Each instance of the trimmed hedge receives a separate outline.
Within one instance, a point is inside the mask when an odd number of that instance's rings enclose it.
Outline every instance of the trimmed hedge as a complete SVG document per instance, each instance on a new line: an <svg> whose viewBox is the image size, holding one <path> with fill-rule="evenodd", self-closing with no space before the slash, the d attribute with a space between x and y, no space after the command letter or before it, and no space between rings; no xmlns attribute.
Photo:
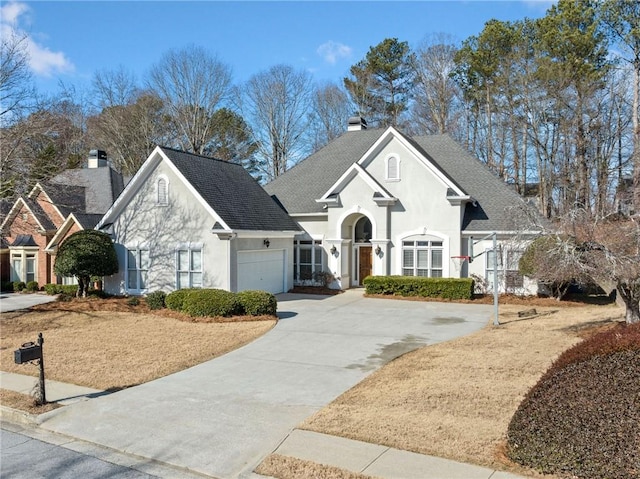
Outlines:
<svg viewBox="0 0 640 479"><path fill-rule="evenodd" d="M44 288L45 292L49 295L63 294L75 295L78 290L78 285L72 285L50 284L45 284Z"/></svg>
<svg viewBox="0 0 640 479"><path fill-rule="evenodd" d="M366 294L373 294L426 297L448 299L473 299L474 282L472 278L436 278L405 276L369 276L362 281L365 287Z"/></svg>
<svg viewBox="0 0 640 479"><path fill-rule="evenodd" d="M165 308L166 293L162 291L157 291L150 293L146 296L145 300L147 304L151 310L156 310Z"/></svg>
<svg viewBox="0 0 640 479"><path fill-rule="evenodd" d="M274 295L265 291L253 290L248 290L237 293L237 301L239 304L243 313L251 316L268 315L276 316L277 306L277 301Z"/></svg>
<svg viewBox="0 0 640 479"><path fill-rule="evenodd" d="M640 436L637 431L640 424L640 409L637 402L640 397L640 324L628 325L621 324L612 330L593 336L563 353L525 397L512 419L507 430L508 456L515 461L545 473L584 478L637 479L640 460Z"/></svg>
<svg viewBox="0 0 640 479"><path fill-rule="evenodd" d="M192 317L203 316L209 317L220 316L224 317L231 316L238 313L240 309L235 293L219 289L193 289L187 293L184 299L182 311Z"/></svg>
<svg viewBox="0 0 640 479"><path fill-rule="evenodd" d="M40 290L40 289L39 285L37 281L31 281L26 284L26 288L25 289L30 292L36 292Z"/></svg>
<svg viewBox="0 0 640 479"><path fill-rule="evenodd" d="M14 292L18 292L23 291L26 287L26 283L21 281L14 281L13 284L13 290Z"/></svg>
<svg viewBox="0 0 640 479"><path fill-rule="evenodd" d="M235 293L219 289L181 289L169 293L163 301L167 308L187 314L193 317L198 316L214 317L219 316L226 317L236 315L249 315L253 316L268 315L276 316L277 300L273 294L262 291L246 291Z"/></svg>
<svg viewBox="0 0 640 479"><path fill-rule="evenodd" d="M192 289L180 289L172 292L168 294L165 298L165 306L169 309L176 311L183 311L184 303L186 297L189 292L194 290Z"/></svg>

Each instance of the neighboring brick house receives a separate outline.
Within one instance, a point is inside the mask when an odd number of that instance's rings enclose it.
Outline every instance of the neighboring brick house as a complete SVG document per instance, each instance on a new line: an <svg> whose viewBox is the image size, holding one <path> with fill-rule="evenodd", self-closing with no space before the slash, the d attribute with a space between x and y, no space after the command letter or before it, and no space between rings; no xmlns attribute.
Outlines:
<svg viewBox="0 0 640 479"><path fill-rule="evenodd" d="M108 209L124 187L123 177L108 165L104 152L93 149L85 168L64 171L47 182L38 182L27 195L19 197L14 203L1 224L2 242L0 249L0 275L2 281L37 281L40 286L50 283L65 282L64 278L57 277L53 271L55 251L60 243L69 235L82 229L93 228Z"/></svg>

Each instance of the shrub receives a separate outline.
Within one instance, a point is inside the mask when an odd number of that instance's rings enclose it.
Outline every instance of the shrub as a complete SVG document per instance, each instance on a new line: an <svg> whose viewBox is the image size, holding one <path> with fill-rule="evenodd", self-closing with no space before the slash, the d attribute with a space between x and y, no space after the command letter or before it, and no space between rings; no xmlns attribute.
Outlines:
<svg viewBox="0 0 640 479"><path fill-rule="evenodd" d="M5 292L13 292L13 282L2 282L0 286L0 291Z"/></svg>
<svg viewBox="0 0 640 479"><path fill-rule="evenodd" d="M166 293L162 291L157 291L150 293L146 296L145 300L148 305L150 309L155 310L162 309L165 307L165 303Z"/></svg>
<svg viewBox="0 0 640 479"><path fill-rule="evenodd" d="M637 433L640 416L637 400L640 395L640 324L624 327L620 326L589 338L563 353L525 397L509 424L507 435L508 455L515 461L543 472L576 477L603 477L618 479L637 477L637 466L640 462L640 437Z"/></svg>
<svg viewBox="0 0 640 479"><path fill-rule="evenodd" d="M60 293L57 299L57 301L64 302L69 302L73 300L75 296L67 293Z"/></svg>
<svg viewBox="0 0 640 479"><path fill-rule="evenodd" d="M473 295L474 283L472 278L433 278L406 276L370 276L362 280L367 294L373 294L426 297L448 299L472 299Z"/></svg>
<svg viewBox="0 0 640 479"><path fill-rule="evenodd" d="M26 287L26 283L25 283L21 281L14 281L13 284L13 290L14 292L18 292L23 291Z"/></svg>
<svg viewBox="0 0 640 479"><path fill-rule="evenodd" d="M194 289L179 289L168 294L165 298L165 306L170 309L176 311L182 311L185 299L188 293Z"/></svg>
<svg viewBox="0 0 640 479"><path fill-rule="evenodd" d="M188 292L184 298L182 311L192 317L199 316L213 317L218 316L231 316L237 313L240 309L237 301L236 294L225 290L215 289L193 289Z"/></svg>
<svg viewBox="0 0 640 479"><path fill-rule="evenodd" d="M75 295L78 290L78 285L70 285L50 284L45 284L44 288L45 292L50 295L54 295L63 293L71 295Z"/></svg>
<svg viewBox="0 0 640 479"><path fill-rule="evenodd" d="M29 281L26 285L25 290L31 292L36 292L40 290L40 289L39 285L37 281Z"/></svg>
<svg viewBox="0 0 640 479"><path fill-rule="evenodd" d="M127 304L130 306L137 306L140 304L140 300L139 298L135 296L132 296L127 299Z"/></svg>
<svg viewBox="0 0 640 479"><path fill-rule="evenodd" d="M250 290L237 293L237 301L241 308L240 312L251 316L268 315L276 316L277 306L277 302L276 297L272 294L264 291Z"/></svg>

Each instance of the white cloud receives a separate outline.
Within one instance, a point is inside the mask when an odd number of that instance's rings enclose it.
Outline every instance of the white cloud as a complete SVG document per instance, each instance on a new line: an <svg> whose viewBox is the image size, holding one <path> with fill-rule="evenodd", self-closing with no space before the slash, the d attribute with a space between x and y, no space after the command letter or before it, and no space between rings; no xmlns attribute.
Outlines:
<svg viewBox="0 0 640 479"><path fill-rule="evenodd" d="M352 52L352 48L346 45L336 42L332 41L328 41L318 47L317 52L325 61L331 64L335 64L338 59L350 57Z"/></svg>
<svg viewBox="0 0 640 479"><path fill-rule="evenodd" d="M18 2L10 2L0 7L0 15L1 21L0 28L3 36L14 35L21 38L24 37L24 44L29 60L29 65L34 74L47 77L57 73L65 73L72 72L75 68L73 64L66 56L63 52L55 52L40 43L36 42L30 35L20 28L20 20L30 13L30 8L26 3Z"/></svg>

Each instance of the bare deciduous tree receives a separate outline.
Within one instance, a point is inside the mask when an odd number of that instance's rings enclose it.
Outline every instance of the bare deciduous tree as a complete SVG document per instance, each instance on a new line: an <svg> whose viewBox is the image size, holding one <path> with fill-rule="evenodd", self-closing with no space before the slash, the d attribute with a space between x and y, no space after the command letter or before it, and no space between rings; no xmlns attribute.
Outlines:
<svg viewBox="0 0 640 479"><path fill-rule="evenodd" d="M251 77L244 87L240 97L240 110L249 124L258 147L257 156L259 169L265 176L267 180L277 177L302 158L309 151L305 137L311 100L311 82L309 74L305 71L297 71L286 65L278 65Z"/></svg>
<svg viewBox="0 0 640 479"><path fill-rule="evenodd" d="M416 50L414 103L412 109L413 125L418 128L417 133L453 133L458 121L461 91L451 75L455 68L454 58L457 49L451 36L439 34L428 39Z"/></svg>
<svg viewBox="0 0 640 479"><path fill-rule="evenodd" d="M183 49L169 50L151 69L148 80L149 88L161 98L165 108L175 127L176 142L183 150L202 154L212 135L212 124L211 119L216 110L222 106L230 91L231 79L231 69L203 48L192 45Z"/></svg>
<svg viewBox="0 0 640 479"><path fill-rule="evenodd" d="M347 120L355 110L349 99L348 94L335 83L325 83L314 90L312 97L312 111L310 116L311 120L310 130L312 135L311 141L313 146L313 151L316 151L339 136L346 130Z"/></svg>
<svg viewBox="0 0 640 479"><path fill-rule="evenodd" d="M25 106L27 102L35 97L34 89L31 83L31 72L29 68L28 57L26 49L26 36L9 35L3 35L0 42L0 125L5 126L9 117L15 116L20 117L20 110Z"/></svg>

